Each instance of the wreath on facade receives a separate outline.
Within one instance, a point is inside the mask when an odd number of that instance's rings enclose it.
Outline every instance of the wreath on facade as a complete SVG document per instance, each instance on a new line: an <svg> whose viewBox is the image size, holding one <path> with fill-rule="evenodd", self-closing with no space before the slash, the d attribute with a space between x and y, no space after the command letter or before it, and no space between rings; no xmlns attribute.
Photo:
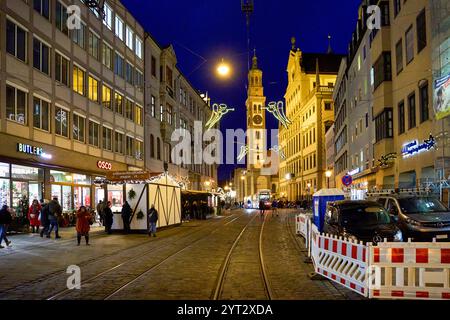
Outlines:
<svg viewBox="0 0 450 320"><path fill-rule="evenodd" d="M136 197L136 191L135 193L134 189L130 189L128 193L128 197L131 201L132 200Z"/></svg>
<svg viewBox="0 0 450 320"><path fill-rule="evenodd" d="M142 210L140 210L137 214L137 216L136 216L138 220L142 220L144 218L144 214Z"/></svg>

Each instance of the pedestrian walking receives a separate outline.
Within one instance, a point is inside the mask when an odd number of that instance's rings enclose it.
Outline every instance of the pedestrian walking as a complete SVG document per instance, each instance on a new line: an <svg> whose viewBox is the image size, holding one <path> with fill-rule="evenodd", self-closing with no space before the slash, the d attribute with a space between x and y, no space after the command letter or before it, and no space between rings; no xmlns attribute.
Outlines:
<svg viewBox="0 0 450 320"><path fill-rule="evenodd" d="M148 212L149 230L149 236L157 237L156 236L156 224L158 220L158 213L153 204Z"/></svg>
<svg viewBox="0 0 450 320"><path fill-rule="evenodd" d="M39 216L41 212L42 208L38 200L34 199L29 209L27 219L28 217L29 222L32 229L32 233L39 233L39 229L40 225Z"/></svg>
<svg viewBox="0 0 450 320"><path fill-rule="evenodd" d="M123 224L123 229L125 234L128 234L130 231L130 221L132 214L132 209L128 202L126 200L123 206L121 213Z"/></svg>
<svg viewBox="0 0 450 320"><path fill-rule="evenodd" d="M0 249L3 249L2 242L4 241L7 246L11 246L11 241L8 240L6 236L7 230L12 221L12 216L7 205L4 205L0 211Z"/></svg>
<svg viewBox="0 0 450 320"><path fill-rule="evenodd" d="M265 211L265 205L263 200L260 200L259 204L259 208L261 217L264 217Z"/></svg>
<svg viewBox="0 0 450 320"><path fill-rule="evenodd" d="M49 215L49 207L48 202L47 200L43 200L41 204L42 210L41 208L40 221L41 225L43 228L40 233L40 236L43 237L45 233L46 236L47 234L50 226Z"/></svg>
<svg viewBox="0 0 450 320"><path fill-rule="evenodd" d="M104 209L104 205L103 200L100 200L98 204L97 205L96 210L97 208L97 214L99 215L100 223L103 227L104 223L104 215L103 211Z"/></svg>
<svg viewBox="0 0 450 320"><path fill-rule="evenodd" d="M279 216L278 211L278 203L276 199L274 201L273 199L272 205L273 215L276 215L277 217Z"/></svg>
<svg viewBox="0 0 450 320"><path fill-rule="evenodd" d="M83 238L84 236L86 243L86 245L89 246L89 233L91 224L93 224L93 218L91 214L87 209L85 206L81 206L77 212L76 216L77 216L76 228L77 234L77 245L80 246L82 236Z"/></svg>
<svg viewBox="0 0 450 320"><path fill-rule="evenodd" d="M50 201L48 205L49 213L49 229L47 234L47 238L51 238L51 234L53 230L54 228L55 230L55 239L60 239L59 232L58 218L61 217L62 213L62 208L58 201L58 197L54 197L52 201Z"/></svg>
<svg viewBox="0 0 450 320"><path fill-rule="evenodd" d="M104 207L103 211L104 215L105 227L105 232L109 234L113 233L112 232L111 230L113 223L113 214L111 209L111 205L112 205L110 201L108 201L106 206Z"/></svg>

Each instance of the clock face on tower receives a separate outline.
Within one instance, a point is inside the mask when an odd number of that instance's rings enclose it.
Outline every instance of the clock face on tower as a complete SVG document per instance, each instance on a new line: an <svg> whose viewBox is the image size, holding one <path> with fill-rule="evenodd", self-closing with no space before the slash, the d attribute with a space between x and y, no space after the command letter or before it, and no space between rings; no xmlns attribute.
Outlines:
<svg viewBox="0 0 450 320"><path fill-rule="evenodd" d="M256 125L261 125L263 121L263 119L261 115L255 115L253 118L253 123Z"/></svg>

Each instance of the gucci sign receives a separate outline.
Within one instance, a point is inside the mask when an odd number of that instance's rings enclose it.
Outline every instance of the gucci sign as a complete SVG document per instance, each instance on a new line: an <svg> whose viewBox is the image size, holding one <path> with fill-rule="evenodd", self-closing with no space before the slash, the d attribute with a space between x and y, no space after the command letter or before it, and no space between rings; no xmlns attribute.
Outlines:
<svg viewBox="0 0 450 320"><path fill-rule="evenodd" d="M110 171L111 169L112 171L112 164L108 162L104 161L98 161L97 164L98 168Z"/></svg>

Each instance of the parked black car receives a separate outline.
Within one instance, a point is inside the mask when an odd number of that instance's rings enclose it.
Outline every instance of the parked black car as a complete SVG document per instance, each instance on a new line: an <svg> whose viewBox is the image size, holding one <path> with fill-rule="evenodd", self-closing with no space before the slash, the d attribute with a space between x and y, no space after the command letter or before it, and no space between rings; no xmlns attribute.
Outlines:
<svg viewBox="0 0 450 320"><path fill-rule="evenodd" d="M405 240L410 238L414 241L432 241L433 237L438 241L450 241L450 211L435 197L427 195L401 194L391 194L387 195L371 197L371 199L376 201L387 209L392 219L396 221L397 226L402 230Z"/></svg>
<svg viewBox="0 0 450 320"><path fill-rule="evenodd" d="M329 234L346 237L352 239L365 242L371 242L375 244L384 240L391 241L402 241L402 233L392 220L385 208L376 202L370 201L357 201L346 200L342 201L330 202L327 205L324 227L324 232Z"/></svg>

